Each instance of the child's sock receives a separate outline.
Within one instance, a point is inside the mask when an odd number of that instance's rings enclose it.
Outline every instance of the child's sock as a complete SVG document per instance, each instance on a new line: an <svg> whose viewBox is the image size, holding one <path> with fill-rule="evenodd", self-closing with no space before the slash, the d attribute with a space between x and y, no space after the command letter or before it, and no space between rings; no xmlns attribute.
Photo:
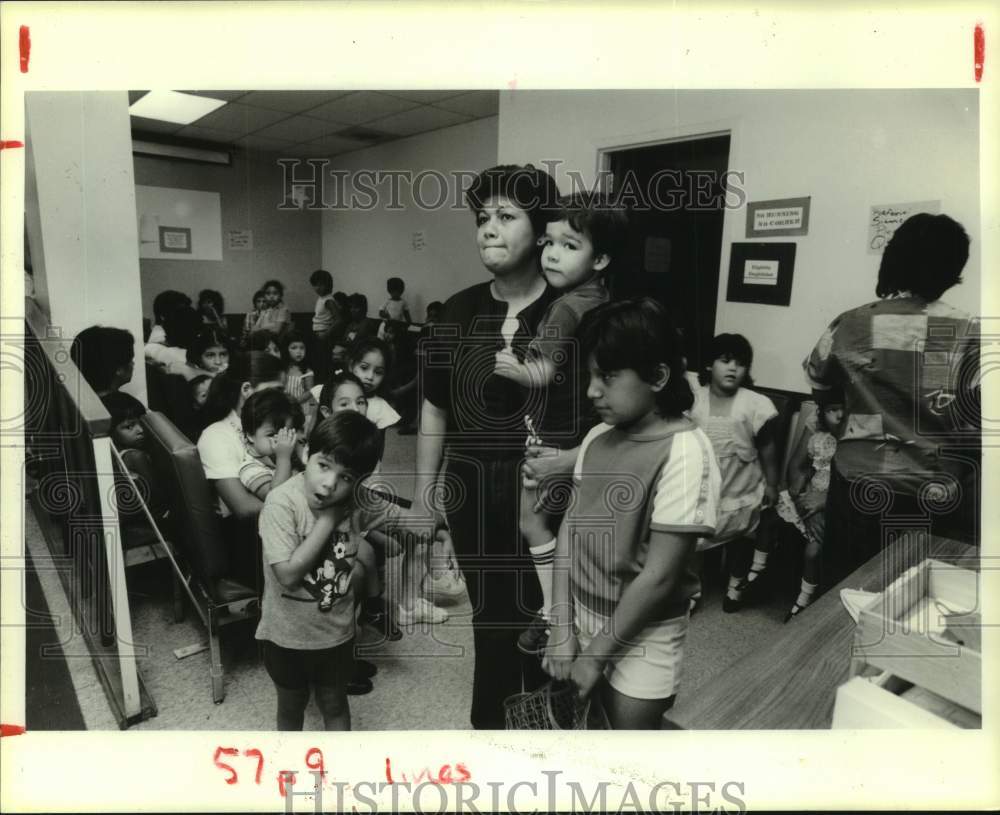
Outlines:
<svg viewBox="0 0 1000 815"><path fill-rule="evenodd" d="M533 546L529 548L538 578L542 588L543 602L539 614L547 620L551 609L554 553L557 539L553 539L537 547Z"/></svg>
<svg viewBox="0 0 1000 815"><path fill-rule="evenodd" d="M816 589L818 584L808 582L803 578L801 582L800 592L794 604L802 608L804 608L812 602L812 596Z"/></svg>
<svg viewBox="0 0 1000 815"><path fill-rule="evenodd" d="M743 590L739 587L743 579L735 576L730 576L726 593L727 597L732 600L738 601L742 599L742 594Z"/></svg>
<svg viewBox="0 0 1000 815"><path fill-rule="evenodd" d="M749 571L747 575L747 583L755 581L765 569L769 553L755 549L752 563Z"/></svg>

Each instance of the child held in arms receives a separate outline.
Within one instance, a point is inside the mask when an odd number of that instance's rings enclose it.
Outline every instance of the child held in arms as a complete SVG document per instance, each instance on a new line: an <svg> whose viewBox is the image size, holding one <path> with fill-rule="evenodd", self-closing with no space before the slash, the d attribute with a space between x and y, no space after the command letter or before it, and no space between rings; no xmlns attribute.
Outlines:
<svg viewBox="0 0 1000 815"><path fill-rule="evenodd" d="M604 282L613 259L621 254L627 236L628 220L624 209L597 195L577 195L563 198L541 241L541 268L548 284L562 293L544 315L522 363L509 347L497 353L495 372L537 391L538 414L530 418L528 443L555 445L568 449L577 446L584 432L596 423L587 402L585 366L576 346L576 330L584 314L610 299ZM542 588L543 606L517 642L521 652L537 655L545 641L551 600L552 568L560 511L535 490L524 489L521 496L520 529L528 544Z"/></svg>

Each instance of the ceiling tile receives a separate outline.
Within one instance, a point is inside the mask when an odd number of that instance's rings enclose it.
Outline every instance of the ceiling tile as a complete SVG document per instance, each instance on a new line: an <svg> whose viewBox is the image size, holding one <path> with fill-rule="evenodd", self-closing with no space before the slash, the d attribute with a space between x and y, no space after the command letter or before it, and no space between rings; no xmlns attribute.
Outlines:
<svg viewBox="0 0 1000 815"><path fill-rule="evenodd" d="M234 91L228 90L181 90L179 92L222 100L230 102L247 94L247 91L243 90Z"/></svg>
<svg viewBox="0 0 1000 815"><path fill-rule="evenodd" d="M418 103L375 91L360 91L308 111L310 116L316 116L344 124L362 124L377 118L414 108Z"/></svg>
<svg viewBox="0 0 1000 815"><path fill-rule="evenodd" d="M230 103L195 121L196 126L232 132L237 135L245 135L278 122L287 117L285 113L260 108L238 103Z"/></svg>
<svg viewBox="0 0 1000 815"><path fill-rule="evenodd" d="M482 118L498 114L499 91L493 91L475 91L436 102L434 106L453 112L463 114L477 118Z"/></svg>
<svg viewBox="0 0 1000 815"><path fill-rule="evenodd" d="M174 134L185 125L137 116L130 116L131 129L134 131L141 131L164 134Z"/></svg>
<svg viewBox="0 0 1000 815"><path fill-rule="evenodd" d="M371 146L369 142L340 137L335 136L327 136L312 142L296 145L289 150L292 155L299 155L307 157L317 157L330 156Z"/></svg>
<svg viewBox="0 0 1000 815"><path fill-rule="evenodd" d="M371 123L372 127L402 136L415 134L438 129L469 121L470 117L464 115L427 106L422 107L383 118Z"/></svg>
<svg viewBox="0 0 1000 815"><path fill-rule="evenodd" d="M337 98L347 95L350 91L254 91L241 98L242 103L290 113L300 113Z"/></svg>
<svg viewBox="0 0 1000 815"><path fill-rule="evenodd" d="M468 92L461 90L404 90L400 91L394 90L382 91L389 95L415 102L422 103L432 103Z"/></svg>
<svg viewBox="0 0 1000 815"><path fill-rule="evenodd" d="M220 130L203 127L196 125L183 126L175 135L179 137L230 144L234 144L241 134Z"/></svg>
<svg viewBox="0 0 1000 815"><path fill-rule="evenodd" d="M256 134L264 137L285 139L295 142L302 142L311 141L321 136L326 135L337 129L338 125L332 122L305 116L293 116L261 130Z"/></svg>

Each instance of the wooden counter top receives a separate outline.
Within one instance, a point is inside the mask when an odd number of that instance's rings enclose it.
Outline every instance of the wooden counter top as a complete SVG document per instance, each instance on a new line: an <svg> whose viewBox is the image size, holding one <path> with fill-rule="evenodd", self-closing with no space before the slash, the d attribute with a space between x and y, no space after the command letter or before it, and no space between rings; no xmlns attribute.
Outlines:
<svg viewBox="0 0 1000 815"><path fill-rule="evenodd" d="M878 593L908 568L930 557L978 570L979 551L975 547L945 538L932 538L922 545L912 530L907 538L897 540L827 592L792 621L770 643L727 667L717 679L682 694L678 705L664 715L663 727L708 730L752 729L825 729L830 727L836 688L848 679L855 623L839 598L842 587Z"/></svg>

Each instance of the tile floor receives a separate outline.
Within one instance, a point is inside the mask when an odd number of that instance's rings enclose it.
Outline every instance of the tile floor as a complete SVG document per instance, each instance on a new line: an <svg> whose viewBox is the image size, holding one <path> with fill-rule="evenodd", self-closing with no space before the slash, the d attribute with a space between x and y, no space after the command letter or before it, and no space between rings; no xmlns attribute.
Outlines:
<svg viewBox="0 0 1000 815"><path fill-rule="evenodd" d="M181 623L173 623L170 578L165 564L161 562L142 566L129 578L135 643L148 646L148 653L140 661L140 670L158 707L158 715L131 728L135 730L272 730L275 700L272 684L258 658L251 624L228 626L222 637L227 697L221 705L213 704L207 650L178 661L172 650L204 640L203 628L192 610ZM432 629L416 629L397 642L375 643L365 648L363 655L379 666L372 693L350 699L354 730L422 730L467 729L473 663L470 607L467 599L449 608L449 622ZM782 617L796 590L794 584L769 602L734 615L721 613L721 587L709 582L702 607L692 619L684 666L684 685L676 703L679 711L697 688L781 629ZM40 575L53 613L62 614L69 667L88 729L117 729L89 659L82 652L80 637L70 638L72 620L57 577ZM383 472L401 495L412 495L415 437L388 433ZM25 535L36 559L46 557L44 540L29 510ZM305 723L306 729L322 729L319 712L310 704ZM389 581L392 585L396 573L390 560Z"/></svg>

